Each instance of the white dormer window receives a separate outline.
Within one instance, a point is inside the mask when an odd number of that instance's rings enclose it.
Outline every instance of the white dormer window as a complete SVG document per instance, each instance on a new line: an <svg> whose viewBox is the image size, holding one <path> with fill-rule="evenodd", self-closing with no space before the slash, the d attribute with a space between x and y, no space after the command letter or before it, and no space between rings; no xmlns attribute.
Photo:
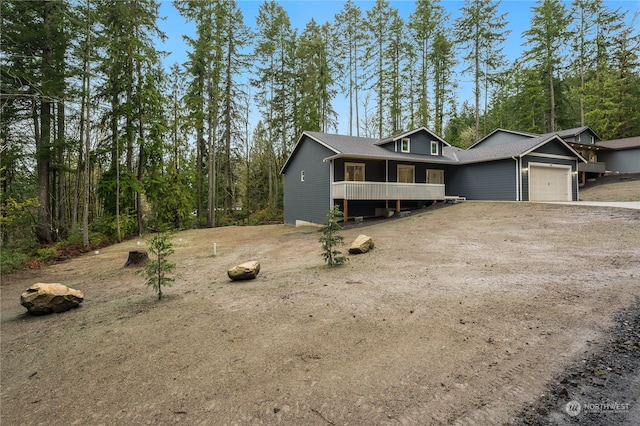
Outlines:
<svg viewBox="0 0 640 426"><path fill-rule="evenodd" d="M401 152L408 153L410 152L410 139L408 138L402 138L401 141Z"/></svg>
<svg viewBox="0 0 640 426"><path fill-rule="evenodd" d="M439 155L439 145L437 141L431 141L431 155Z"/></svg>
<svg viewBox="0 0 640 426"><path fill-rule="evenodd" d="M304 182L305 177L305 173L303 169L300 174L300 181L303 182Z"/></svg>

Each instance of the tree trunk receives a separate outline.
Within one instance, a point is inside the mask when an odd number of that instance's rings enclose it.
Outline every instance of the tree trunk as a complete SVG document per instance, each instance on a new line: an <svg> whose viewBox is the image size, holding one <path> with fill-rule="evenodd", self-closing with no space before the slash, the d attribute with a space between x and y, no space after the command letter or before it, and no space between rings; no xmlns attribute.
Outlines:
<svg viewBox="0 0 640 426"><path fill-rule="evenodd" d="M148 259L148 253L143 250L134 250L129 252L127 261L123 267L144 265Z"/></svg>
<svg viewBox="0 0 640 426"><path fill-rule="evenodd" d="M555 126L556 122L555 115L555 100L553 80L553 67L551 64L548 68L549 79L550 107L550 115L549 132L555 132Z"/></svg>
<svg viewBox="0 0 640 426"><path fill-rule="evenodd" d="M50 178L51 140L51 111L52 107L49 87L52 76L52 17L53 5L48 2L44 9L43 22L44 36L42 52L41 75L41 89L42 95L40 106L40 122L39 131L36 121L36 164L40 207L38 213L38 224L36 232L38 239L42 242L52 242L52 236L51 229Z"/></svg>
<svg viewBox="0 0 640 426"><path fill-rule="evenodd" d="M89 232L88 227L89 223L90 181L90 128L91 124L90 117L90 81L91 61L90 63L91 41L90 33L91 29L91 21L88 17L86 31L87 55L85 65L85 74L84 79L86 84L83 96L83 100L85 107L86 118L84 120L85 131L84 140L84 156L85 160L84 169L84 192L83 215L83 244L86 249L89 245ZM89 4L90 0L87 0L87 13L90 13Z"/></svg>

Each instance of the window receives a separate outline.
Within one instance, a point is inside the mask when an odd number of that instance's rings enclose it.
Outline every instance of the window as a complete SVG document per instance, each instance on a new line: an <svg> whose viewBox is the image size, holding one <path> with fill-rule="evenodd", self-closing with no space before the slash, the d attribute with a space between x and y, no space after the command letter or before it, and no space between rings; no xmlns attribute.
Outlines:
<svg viewBox="0 0 640 426"><path fill-rule="evenodd" d="M345 163L345 181L365 181L365 163Z"/></svg>
<svg viewBox="0 0 640 426"><path fill-rule="evenodd" d="M431 141L431 155L439 155L439 145L437 141Z"/></svg>
<svg viewBox="0 0 640 426"><path fill-rule="evenodd" d="M415 182L414 178L415 174L415 167L411 165L398 165L397 170L397 183L413 183Z"/></svg>
<svg viewBox="0 0 640 426"><path fill-rule="evenodd" d="M432 169L427 169L427 183L430 184L444 184L444 170Z"/></svg>
<svg viewBox="0 0 640 426"><path fill-rule="evenodd" d="M300 181L303 182L304 182L304 177L305 179L304 173L305 173L303 169L300 174Z"/></svg>
<svg viewBox="0 0 640 426"><path fill-rule="evenodd" d="M401 152L405 152L406 153L410 152L410 139L408 138L402 138L401 141Z"/></svg>

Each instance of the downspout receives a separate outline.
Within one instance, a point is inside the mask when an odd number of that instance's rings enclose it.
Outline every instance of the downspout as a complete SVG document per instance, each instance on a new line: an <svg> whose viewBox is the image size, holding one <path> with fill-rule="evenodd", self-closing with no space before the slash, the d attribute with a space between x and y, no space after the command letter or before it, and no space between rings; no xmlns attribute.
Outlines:
<svg viewBox="0 0 640 426"><path fill-rule="evenodd" d="M334 161L332 158L330 161L329 159L330 173L330 182L329 205L329 209L333 209L334 189L334 177L335 179L334 172Z"/></svg>
<svg viewBox="0 0 640 426"><path fill-rule="evenodd" d="M516 201L522 201L520 196L521 194L521 182L520 171L521 167L519 167L519 159L518 159L514 156L510 157L515 161L516 179Z"/></svg>
<svg viewBox="0 0 640 426"><path fill-rule="evenodd" d="M576 192L576 201L580 201L579 194L579 185L578 178L579 180L578 164L579 160L576 159L575 166L575 174L574 174L572 170L572 187L573 185L574 177L575 175ZM573 193L572 195L572 202L573 200Z"/></svg>

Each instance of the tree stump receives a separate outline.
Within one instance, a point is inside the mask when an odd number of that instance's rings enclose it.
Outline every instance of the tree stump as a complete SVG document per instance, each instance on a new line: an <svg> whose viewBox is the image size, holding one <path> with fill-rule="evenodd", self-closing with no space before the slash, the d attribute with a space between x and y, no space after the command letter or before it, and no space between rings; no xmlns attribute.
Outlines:
<svg viewBox="0 0 640 426"><path fill-rule="evenodd" d="M128 259L124 266L124 267L133 266L143 265L147 262L148 258L148 253L145 251L139 250L129 251Z"/></svg>

